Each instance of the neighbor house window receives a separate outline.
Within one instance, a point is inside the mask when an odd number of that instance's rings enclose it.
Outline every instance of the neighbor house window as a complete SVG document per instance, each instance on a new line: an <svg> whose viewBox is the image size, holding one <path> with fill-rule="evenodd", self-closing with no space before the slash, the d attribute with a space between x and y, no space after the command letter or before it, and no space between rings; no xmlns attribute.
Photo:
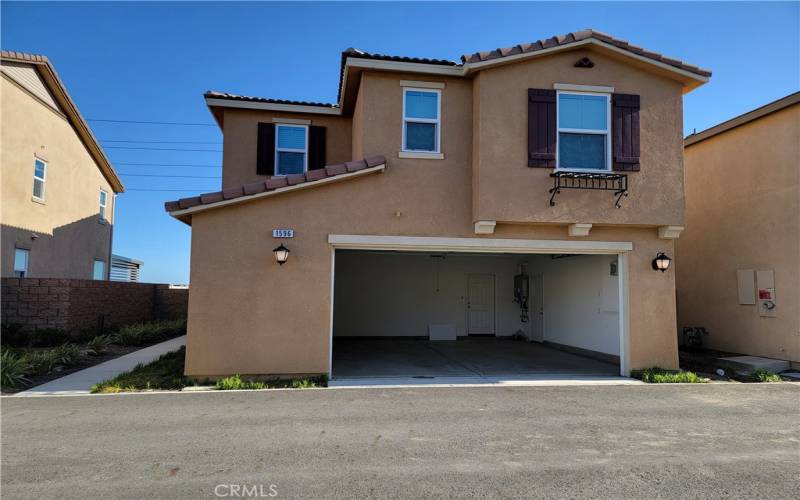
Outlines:
<svg viewBox="0 0 800 500"><path fill-rule="evenodd" d="M33 191L33 197L38 200L45 200L45 191L46 173L47 163L40 159L36 158L34 168Z"/></svg>
<svg viewBox="0 0 800 500"><path fill-rule="evenodd" d="M16 248L14 256L14 274L16 277L23 278L27 275L28 271L29 255L29 250L25 249Z"/></svg>
<svg viewBox="0 0 800 500"><path fill-rule="evenodd" d="M106 221L108 193L104 190L101 189L99 197L99 216L101 221Z"/></svg>
<svg viewBox="0 0 800 500"><path fill-rule="evenodd" d="M558 168L573 170L610 170L610 96L606 94L558 92L558 146L557 150L558 160Z"/></svg>
<svg viewBox="0 0 800 500"><path fill-rule="evenodd" d="M403 98L403 127L402 150L413 152L427 152L438 153L440 140L440 100L441 94L439 90L405 88Z"/></svg>
<svg viewBox="0 0 800 500"><path fill-rule="evenodd" d="M105 280L105 261L97 259L95 259L93 265L93 280Z"/></svg>
<svg viewBox="0 0 800 500"><path fill-rule="evenodd" d="M276 148L275 175L301 174L305 172L307 168L307 162L308 126L284 125L278 124L276 127Z"/></svg>

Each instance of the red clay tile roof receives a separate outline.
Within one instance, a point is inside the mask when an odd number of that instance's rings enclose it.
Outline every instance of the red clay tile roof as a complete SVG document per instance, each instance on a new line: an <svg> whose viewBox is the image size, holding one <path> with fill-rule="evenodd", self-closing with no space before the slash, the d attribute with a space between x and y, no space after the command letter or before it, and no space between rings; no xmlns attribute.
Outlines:
<svg viewBox="0 0 800 500"><path fill-rule="evenodd" d="M461 63L449 60L387 55L367 52L350 47L341 53L339 86L337 96L337 102L341 103L346 62L348 58L353 58L447 66L458 68L463 68L465 72L470 69L470 65L500 59L511 56L530 53L592 39L599 41L638 56L707 78L711 76L711 71L642 48L602 32L591 29L583 30L555 36L530 43L524 43L509 47L475 53L461 56ZM214 98L269 103L325 107L337 109L340 104L321 103L271 99L238 95L209 91L204 96Z"/></svg>
<svg viewBox="0 0 800 500"><path fill-rule="evenodd" d="M364 159L340 164L330 165L320 169L311 170L303 174L296 174L278 177L271 177L264 181L246 184L235 188L230 188L215 192L207 193L192 197L184 198L174 201L165 202L165 210L169 213L202 205L206 205L223 201L241 198L300 184L311 183L344 174L356 172L385 165L386 159L382 156L373 156Z"/></svg>
<svg viewBox="0 0 800 500"><path fill-rule="evenodd" d="M204 95L205 98L224 99L231 100L257 102L276 104L299 105L332 108L336 108L337 105L329 103L325 103L301 101L274 99L241 95L208 90Z"/></svg>
<svg viewBox="0 0 800 500"><path fill-rule="evenodd" d="M387 55L374 53L370 53L351 47L342 52L342 68L343 68L347 58L361 58L366 59L416 63L450 66L459 66L458 62L442 59L436 59L401 56Z"/></svg>
<svg viewBox="0 0 800 500"><path fill-rule="evenodd" d="M623 40L615 38L608 34L591 29L587 29L560 35L530 43L519 44L512 47L500 48L491 51L477 52L470 55L462 55L461 60L464 64L478 63L524 53L530 53L554 47L573 43L592 38L609 44L637 55L706 77L711 77L711 71L703 69L676 59L670 58L661 54L649 51Z"/></svg>

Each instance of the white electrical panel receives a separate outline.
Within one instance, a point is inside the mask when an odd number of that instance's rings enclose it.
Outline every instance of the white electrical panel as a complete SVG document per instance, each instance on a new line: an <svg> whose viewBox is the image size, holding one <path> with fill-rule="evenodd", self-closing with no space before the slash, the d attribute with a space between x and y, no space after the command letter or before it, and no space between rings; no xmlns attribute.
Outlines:
<svg viewBox="0 0 800 500"><path fill-rule="evenodd" d="M738 296L738 303L741 305L756 305L755 280L755 271L752 269L743 269L741 270L737 270Z"/></svg>

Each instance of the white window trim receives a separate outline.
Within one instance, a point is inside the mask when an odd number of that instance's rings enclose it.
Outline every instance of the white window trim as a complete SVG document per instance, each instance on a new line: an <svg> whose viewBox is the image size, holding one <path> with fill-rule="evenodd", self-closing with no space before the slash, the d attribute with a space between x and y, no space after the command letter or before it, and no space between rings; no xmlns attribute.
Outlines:
<svg viewBox="0 0 800 500"><path fill-rule="evenodd" d="M36 156L34 158L34 171L33 173L34 185L36 180L40 180L42 183L42 196L40 197L36 196L32 186L32 200L40 202L44 202L46 197L46 181L48 166L48 162L45 160ZM43 177L39 178L36 174L36 162L42 162L44 166L44 170Z"/></svg>
<svg viewBox="0 0 800 500"><path fill-rule="evenodd" d="M611 111L611 95L608 93L568 91L557 90L556 103L556 119L557 123L556 140L556 171L583 173L609 173L613 171L612 166ZM560 132L571 133L606 135L606 162L607 168L603 169L584 169L564 167L560 167ZM559 102L561 94L574 95L592 95L606 97L607 114L607 130L582 129L564 128L560 128L560 115Z"/></svg>
<svg viewBox="0 0 800 500"><path fill-rule="evenodd" d="M441 153L441 100L442 94L441 89L437 89L413 87L403 87L402 125L401 130L402 138L401 151L405 153L422 153L437 154ZM410 118L406 118L406 96L409 91L414 91L432 93L437 93L437 119ZM406 122L421 123L432 123L436 125L435 150L420 150L408 149L406 145Z"/></svg>
<svg viewBox="0 0 800 500"><path fill-rule="evenodd" d="M103 223L108 220L107 214L109 193L105 189L100 189L99 204L100 211L99 212L100 219ZM102 194L105 193L105 202L103 202Z"/></svg>
<svg viewBox="0 0 800 500"><path fill-rule="evenodd" d="M303 173L308 172L308 159L309 137L309 126L305 125L289 123L276 123L275 138L274 176L279 177L284 177L290 174L284 174L278 173L279 167L279 152L285 152L304 153L304 158ZM279 148L279 127L298 128L303 128L305 131L305 149L287 148Z"/></svg>

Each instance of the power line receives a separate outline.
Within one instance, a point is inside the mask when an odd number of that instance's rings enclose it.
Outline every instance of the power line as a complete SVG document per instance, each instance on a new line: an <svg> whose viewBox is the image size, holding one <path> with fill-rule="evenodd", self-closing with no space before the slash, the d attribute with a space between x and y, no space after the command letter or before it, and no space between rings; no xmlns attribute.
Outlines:
<svg viewBox="0 0 800 500"><path fill-rule="evenodd" d="M103 119L87 119L87 121L96 122L123 123L141 124L164 125L171 125L194 126L207 126L216 127L216 124L204 123L180 122L147 121L125 120Z"/></svg>
<svg viewBox="0 0 800 500"><path fill-rule="evenodd" d="M141 174L123 173L119 174L124 176L139 177L148 177L171 178L186 178L209 179L220 179L222 176L204 176L182 175L170 175L148 174Z"/></svg>
<svg viewBox="0 0 800 500"><path fill-rule="evenodd" d="M144 166L163 167L185 167L208 168L220 168L223 166L221 165L191 164L171 164L149 163L123 162L111 162L117 165Z"/></svg>
<svg viewBox="0 0 800 500"><path fill-rule="evenodd" d="M141 140L113 140L101 139L101 142L128 143L169 144L211 144L218 145L223 143L216 141L163 141Z"/></svg>
<svg viewBox="0 0 800 500"><path fill-rule="evenodd" d="M106 149L115 149L138 150L143 150L166 151L180 151L203 152L222 152L222 150L200 149L173 148L165 148L143 147L116 146L115 146L105 146Z"/></svg>

